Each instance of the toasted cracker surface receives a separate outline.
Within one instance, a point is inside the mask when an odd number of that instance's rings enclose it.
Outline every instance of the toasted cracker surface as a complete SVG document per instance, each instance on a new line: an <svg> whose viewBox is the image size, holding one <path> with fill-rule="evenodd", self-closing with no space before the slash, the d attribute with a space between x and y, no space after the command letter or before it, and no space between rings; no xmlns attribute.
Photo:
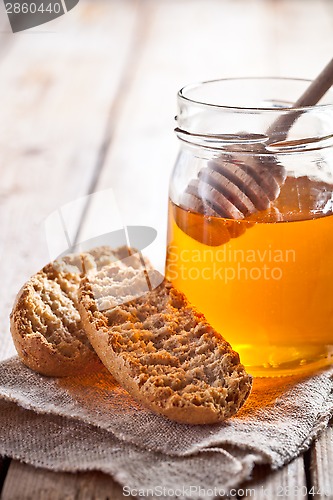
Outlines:
<svg viewBox="0 0 333 500"><path fill-rule="evenodd" d="M202 424L219 422L235 414L245 401L251 389L252 380L240 363L239 356L231 347L209 324L203 315L190 305L186 297L155 271L126 268L112 264L82 279L80 299L78 308L88 337L95 350L104 364L124 388L136 399L151 410L179 422L191 424Z"/></svg>
<svg viewBox="0 0 333 500"><path fill-rule="evenodd" d="M11 331L14 343L21 360L30 368L42 374L50 376L68 376L86 372L98 368L100 361L88 340L77 309L79 285L82 277L85 273L96 272L112 262L128 257L131 250L126 247L122 247L114 250L109 247L99 247L87 252L68 255L47 265L28 280L19 292L10 317ZM130 265L137 266L141 263L139 256L132 256Z"/></svg>

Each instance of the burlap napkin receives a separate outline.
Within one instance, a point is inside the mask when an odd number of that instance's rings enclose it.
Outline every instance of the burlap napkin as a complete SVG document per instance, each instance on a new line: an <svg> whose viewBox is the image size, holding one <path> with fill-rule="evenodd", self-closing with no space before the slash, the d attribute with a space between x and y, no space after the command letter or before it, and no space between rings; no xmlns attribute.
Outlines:
<svg viewBox="0 0 333 500"><path fill-rule="evenodd" d="M124 486L141 490L168 488L178 493L181 498L200 498L205 490L206 497L225 492L248 479L255 464L269 463L272 468L278 468L306 450L313 439L327 424L333 412L333 367L309 377L294 377L270 379L255 379L251 396L238 415L222 424L206 426L189 426L175 423L149 412L136 403L114 380L105 369L95 374L63 379L47 378L30 371L16 357L0 363L0 407L1 413L0 454L19 459L34 465L56 470L72 471L97 469L109 473Z"/></svg>

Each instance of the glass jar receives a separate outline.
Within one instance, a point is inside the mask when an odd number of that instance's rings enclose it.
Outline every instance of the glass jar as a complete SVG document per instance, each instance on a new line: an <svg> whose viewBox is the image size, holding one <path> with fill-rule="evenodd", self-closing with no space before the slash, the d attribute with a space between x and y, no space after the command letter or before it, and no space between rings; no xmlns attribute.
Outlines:
<svg viewBox="0 0 333 500"><path fill-rule="evenodd" d="M332 362L333 345L333 97L329 92L318 105L291 110L292 105L311 82L303 80L271 78L245 78L210 81L185 87L178 93L177 135L181 142L180 152L171 178L170 189L166 275L206 317L213 327L229 341L250 373L259 376L289 375L296 372L320 367Z"/></svg>

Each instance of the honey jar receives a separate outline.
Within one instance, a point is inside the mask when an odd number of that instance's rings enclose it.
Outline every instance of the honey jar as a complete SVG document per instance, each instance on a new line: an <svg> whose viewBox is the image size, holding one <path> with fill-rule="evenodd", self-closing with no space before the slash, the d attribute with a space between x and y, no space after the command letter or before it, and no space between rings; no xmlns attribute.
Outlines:
<svg viewBox="0 0 333 500"><path fill-rule="evenodd" d="M250 373L256 376L280 376L319 368L333 361L333 97L329 92L317 106L294 109L292 105L308 84L306 80L272 79L232 79L211 81L184 87L178 94L177 136L180 140L180 151L170 182L166 275L206 317L215 329L229 341ZM272 131L272 123L278 123L279 117L290 118L289 125Z"/></svg>

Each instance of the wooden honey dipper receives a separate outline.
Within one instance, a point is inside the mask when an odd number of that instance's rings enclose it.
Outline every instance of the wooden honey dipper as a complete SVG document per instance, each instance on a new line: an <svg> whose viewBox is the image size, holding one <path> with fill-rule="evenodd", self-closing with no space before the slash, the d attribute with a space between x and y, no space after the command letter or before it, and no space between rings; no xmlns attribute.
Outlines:
<svg viewBox="0 0 333 500"><path fill-rule="evenodd" d="M267 145L285 140L292 126L302 112L302 108L315 105L329 89L333 83L333 58L290 109L295 109L295 113L289 112L281 115L267 130L265 144L261 141L249 140L243 151L241 145L228 147L225 154L209 161L207 166L201 169L198 174L198 178L190 181L182 196L180 204L188 210L203 214L207 216L238 220L239 221L259 211L267 209L272 201L276 200L279 195L281 187L285 181L286 177L285 169L270 155L265 154ZM239 137L246 140L252 137L244 135ZM190 235L200 241L201 237L195 237L195 233ZM175 129L179 133L185 133L181 129ZM218 135L209 137L219 139ZM231 238L239 234L230 234Z"/></svg>

